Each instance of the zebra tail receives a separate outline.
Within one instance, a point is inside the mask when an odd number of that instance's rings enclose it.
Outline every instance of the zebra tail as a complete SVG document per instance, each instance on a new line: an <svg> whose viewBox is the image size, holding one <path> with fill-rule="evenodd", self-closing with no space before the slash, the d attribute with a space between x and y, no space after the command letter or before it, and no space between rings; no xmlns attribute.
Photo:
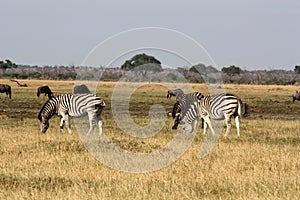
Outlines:
<svg viewBox="0 0 300 200"><path fill-rule="evenodd" d="M242 115L243 117L247 117L248 115L248 104L244 103L244 113Z"/></svg>
<svg viewBox="0 0 300 200"><path fill-rule="evenodd" d="M248 106L245 102L244 105L240 99L238 101L238 115L241 117L246 117L248 114Z"/></svg>
<svg viewBox="0 0 300 200"><path fill-rule="evenodd" d="M238 101L238 116L242 116L242 102L239 98Z"/></svg>
<svg viewBox="0 0 300 200"><path fill-rule="evenodd" d="M247 117L248 115L248 104L245 103L243 104L244 110L243 114L242 112L240 116L243 117ZM241 102L241 104L242 104L242 103Z"/></svg>

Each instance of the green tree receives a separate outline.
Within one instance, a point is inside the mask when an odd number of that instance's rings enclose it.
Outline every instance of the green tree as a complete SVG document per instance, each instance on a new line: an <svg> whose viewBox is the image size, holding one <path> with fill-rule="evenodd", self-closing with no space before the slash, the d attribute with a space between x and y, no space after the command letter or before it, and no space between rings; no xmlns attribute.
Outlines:
<svg viewBox="0 0 300 200"><path fill-rule="evenodd" d="M222 68L222 72L230 76L239 75L242 71L240 68L234 65L229 66L231 67L224 67Z"/></svg>
<svg viewBox="0 0 300 200"><path fill-rule="evenodd" d="M141 66L146 64L150 64L151 65L147 65L141 69L142 70L146 70L145 67L149 70L158 71L162 71L161 62L154 57L152 56L150 56L144 53L141 54L138 54L133 57L129 60L126 60L124 64L121 67L121 69L130 70L134 69L136 67Z"/></svg>
<svg viewBox="0 0 300 200"><path fill-rule="evenodd" d="M3 71L1 72L5 72L7 68L16 68L17 66L17 65L8 59L4 60L6 61L0 61L0 69Z"/></svg>
<svg viewBox="0 0 300 200"><path fill-rule="evenodd" d="M294 69L294 72L298 74L300 74L300 65L296 65Z"/></svg>

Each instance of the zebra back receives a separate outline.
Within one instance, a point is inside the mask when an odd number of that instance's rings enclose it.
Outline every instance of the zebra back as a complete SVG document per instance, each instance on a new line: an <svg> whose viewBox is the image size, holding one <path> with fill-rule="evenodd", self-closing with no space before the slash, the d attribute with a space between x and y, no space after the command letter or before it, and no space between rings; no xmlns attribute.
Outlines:
<svg viewBox="0 0 300 200"><path fill-rule="evenodd" d="M241 109L238 108L240 107L242 103L240 98L235 95L226 93L210 96L206 96L200 99L200 113L203 115L209 115L213 119L217 120L221 120L224 119L224 113L227 113L233 115L239 115L242 113L239 113Z"/></svg>
<svg viewBox="0 0 300 200"><path fill-rule="evenodd" d="M101 108L105 107L105 102L99 97L93 94L75 94L77 95L69 94L63 94L65 95L60 95L52 98L47 101L43 106L39 113L38 118L41 120L42 117L49 119L55 114L59 114L59 112L66 112L71 116L82 116L82 115L87 113L89 110L95 112L100 112Z"/></svg>
<svg viewBox="0 0 300 200"><path fill-rule="evenodd" d="M70 116L81 116L89 111L97 112L100 108L105 107L105 102L99 97L93 94L79 94L71 95L73 94L69 94L61 96L59 109L62 110L67 110Z"/></svg>

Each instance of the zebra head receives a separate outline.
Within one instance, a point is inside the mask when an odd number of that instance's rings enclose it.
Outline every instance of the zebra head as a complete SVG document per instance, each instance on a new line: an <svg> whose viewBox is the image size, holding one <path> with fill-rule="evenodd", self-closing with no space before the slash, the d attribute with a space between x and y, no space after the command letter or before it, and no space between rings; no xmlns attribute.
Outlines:
<svg viewBox="0 0 300 200"><path fill-rule="evenodd" d="M42 133L45 133L49 127L49 120L43 117L40 119L40 129Z"/></svg>
<svg viewBox="0 0 300 200"><path fill-rule="evenodd" d="M190 133L192 133L194 129L193 128L193 124L188 123L184 121L181 122L183 132Z"/></svg>
<svg viewBox="0 0 300 200"><path fill-rule="evenodd" d="M52 98L47 100L47 101L43 106L38 115L38 117L40 124L40 129L42 133L45 133L49 127L49 120L53 115L57 114L57 111L56 106L58 102L58 98L54 97Z"/></svg>
<svg viewBox="0 0 300 200"><path fill-rule="evenodd" d="M191 102L189 104L184 106L179 116L181 117L178 119L181 120L182 130L185 132L192 133L195 129L196 131L199 119L199 99L198 94L201 95L201 93L191 93L191 95L187 96L186 102ZM197 99L194 98L197 97ZM181 114L183 116L180 116Z"/></svg>

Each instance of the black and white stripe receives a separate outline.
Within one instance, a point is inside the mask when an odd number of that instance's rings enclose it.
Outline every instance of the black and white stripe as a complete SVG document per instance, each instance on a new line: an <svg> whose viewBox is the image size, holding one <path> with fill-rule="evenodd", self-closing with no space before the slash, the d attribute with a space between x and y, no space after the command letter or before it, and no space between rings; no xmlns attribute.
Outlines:
<svg viewBox="0 0 300 200"><path fill-rule="evenodd" d="M181 106L181 113L182 114L178 115L181 119L182 129L187 132L193 132L196 128L198 125L200 113L199 112L199 99L204 95L200 94L202 93L197 92L193 93L185 94L182 99L180 104ZM175 119L174 124L175 126L176 121ZM180 120L177 120L177 124L178 122Z"/></svg>
<svg viewBox="0 0 300 200"><path fill-rule="evenodd" d="M235 95L231 94L218 94L220 95L206 96L202 96L199 100L199 109L200 117L204 119L204 134L206 133L207 125L208 125L213 134L215 133L211 123L211 119L216 120L225 120L227 127L225 135L227 135L230 131L232 125L231 124L231 117L234 116L235 118L236 125L237 129L237 135L239 136L240 134L239 119L242 115L242 104L243 106L241 99ZM245 105L245 113L247 112L246 107L247 109L246 103Z"/></svg>
<svg viewBox="0 0 300 200"><path fill-rule="evenodd" d="M180 102L178 101L176 101L173 107L172 112L169 113L169 116L172 116L173 120L174 118L174 122L172 128L173 129L177 129L179 124L180 124L181 118L181 107L182 107Z"/></svg>
<svg viewBox="0 0 300 200"><path fill-rule="evenodd" d="M105 106L105 102L101 98L96 96L92 94L79 94L75 95L71 94L65 94L59 96L53 97L46 102L38 114L38 118L40 122L41 128L41 132L45 133L49 126L49 120L53 115L57 115L61 116L60 127L60 132L64 131L63 130L64 122L65 122L69 133L72 133L70 126L69 120L69 116L79 117L81 116L88 115L89 120L90 124L90 128L87 134L91 134L98 122L99 128L99 134L102 135L102 127L101 112Z"/></svg>
<svg viewBox="0 0 300 200"><path fill-rule="evenodd" d="M167 98L169 98L172 96L176 96L176 102L173 107L172 113L168 114L173 117L174 121L172 129L177 129L177 128L180 122L183 126L183 130L190 132L194 130L198 123L199 119L199 107L198 102L202 95L202 94L198 92L186 94L185 95L181 89L176 89L174 90L169 90L168 93Z"/></svg>

